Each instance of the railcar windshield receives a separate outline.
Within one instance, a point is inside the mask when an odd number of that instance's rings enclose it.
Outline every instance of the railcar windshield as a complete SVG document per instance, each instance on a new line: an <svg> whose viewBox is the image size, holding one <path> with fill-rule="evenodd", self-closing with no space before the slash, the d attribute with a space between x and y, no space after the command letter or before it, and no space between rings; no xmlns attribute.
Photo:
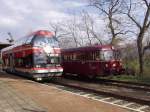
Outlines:
<svg viewBox="0 0 150 112"><path fill-rule="evenodd" d="M43 67L56 66L60 66L60 62L61 64L60 60L61 62L60 57L61 56L50 56L45 53L40 53L42 54L36 53L34 55L34 62L35 66Z"/></svg>
<svg viewBox="0 0 150 112"><path fill-rule="evenodd" d="M59 47L58 41L56 37L52 36L54 37L48 37L40 36L36 36L33 40L33 44L34 46L43 47L48 45L52 47Z"/></svg>
<svg viewBox="0 0 150 112"><path fill-rule="evenodd" d="M60 61L61 57L59 56L47 56L47 62L48 66L51 66L56 65L56 66L60 65Z"/></svg>
<svg viewBox="0 0 150 112"><path fill-rule="evenodd" d="M34 53L34 65L37 66L42 67L46 67L47 61L46 57L46 53Z"/></svg>
<svg viewBox="0 0 150 112"><path fill-rule="evenodd" d="M101 54L101 59L107 61L115 59L119 59L119 53L117 51L113 50L104 50L106 51L101 51L100 56Z"/></svg>
<svg viewBox="0 0 150 112"><path fill-rule="evenodd" d="M40 67L55 66L59 66L60 64L60 58L59 56L55 56L55 52L54 54L49 51L51 47L52 48L59 48L59 46L57 38L53 36L53 37L36 36L33 40L33 42L32 40L33 46L40 47L44 48L42 49L47 49L45 50L41 53L34 53L34 62L35 66Z"/></svg>

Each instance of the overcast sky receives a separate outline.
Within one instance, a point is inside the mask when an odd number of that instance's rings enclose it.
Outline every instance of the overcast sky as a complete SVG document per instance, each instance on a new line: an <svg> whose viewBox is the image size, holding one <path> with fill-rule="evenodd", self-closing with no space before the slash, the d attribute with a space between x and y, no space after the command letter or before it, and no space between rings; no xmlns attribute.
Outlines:
<svg viewBox="0 0 150 112"><path fill-rule="evenodd" d="M50 22L64 21L71 17L74 12L79 12L87 8L87 4L85 1L87 0L0 0L0 42L6 42L6 40L8 37L7 32L11 32L15 39L16 39L25 35L29 32L40 29L49 29L49 22L52 21Z"/></svg>

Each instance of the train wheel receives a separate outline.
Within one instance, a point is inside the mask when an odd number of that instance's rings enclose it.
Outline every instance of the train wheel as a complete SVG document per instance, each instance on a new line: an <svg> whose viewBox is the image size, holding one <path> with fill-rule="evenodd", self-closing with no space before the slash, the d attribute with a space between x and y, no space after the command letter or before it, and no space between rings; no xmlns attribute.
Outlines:
<svg viewBox="0 0 150 112"><path fill-rule="evenodd" d="M87 77L89 78L87 79L92 79L92 80L96 78L96 75L89 74Z"/></svg>
<svg viewBox="0 0 150 112"><path fill-rule="evenodd" d="M77 78L81 79L85 79L85 76L84 76L80 74L81 75L77 75Z"/></svg>
<svg viewBox="0 0 150 112"><path fill-rule="evenodd" d="M63 76L64 78L67 77L67 73L63 72L62 74L62 78Z"/></svg>

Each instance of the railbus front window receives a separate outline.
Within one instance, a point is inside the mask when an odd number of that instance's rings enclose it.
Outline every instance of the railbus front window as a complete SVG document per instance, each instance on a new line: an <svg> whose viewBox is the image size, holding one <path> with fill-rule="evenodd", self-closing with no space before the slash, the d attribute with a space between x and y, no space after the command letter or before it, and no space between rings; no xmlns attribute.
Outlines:
<svg viewBox="0 0 150 112"><path fill-rule="evenodd" d="M117 49L114 53L115 57L115 59L120 59L121 57L121 52L118 50Z"/></svg>
<svg viewBox="0 0 150 112"><path fill-rule="evenodd" d="M115 59L114 52L111 50L104 50L106 51L101 51L100 54L101 60L109 61L110 60Z"/></svg>
<svg viewBox="0 0 150 112"><path fill-rule="evenodd" d="M120 59L120 52L115 50L106 50L104 51L100 51L100 59L103 60L107 61L115 59Z"/></svg>

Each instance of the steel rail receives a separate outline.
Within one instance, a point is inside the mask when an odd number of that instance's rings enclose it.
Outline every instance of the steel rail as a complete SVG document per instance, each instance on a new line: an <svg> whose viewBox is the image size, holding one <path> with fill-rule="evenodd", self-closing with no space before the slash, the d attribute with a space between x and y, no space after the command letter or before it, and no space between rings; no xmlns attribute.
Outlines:
<svg viewBox="0 0 150 112"><path fill-rule="evenodd" d="M101 95L109 96L112 97L125 100L127 101L131 101L137 103L145 105L150 105L150 99L144 99L140 97L133 97L129 95L125 95L124 93L120 94L108 91L106 91L94 88L89 87L87 83L87 86L83 85L83 87L81 83L80 85L68 83L64 81L60 80L55 80L51 82L53 83L64 86L70 87L76 89L85 91L95 93ZM86 82L81 82L84 83Z"/></svg>

